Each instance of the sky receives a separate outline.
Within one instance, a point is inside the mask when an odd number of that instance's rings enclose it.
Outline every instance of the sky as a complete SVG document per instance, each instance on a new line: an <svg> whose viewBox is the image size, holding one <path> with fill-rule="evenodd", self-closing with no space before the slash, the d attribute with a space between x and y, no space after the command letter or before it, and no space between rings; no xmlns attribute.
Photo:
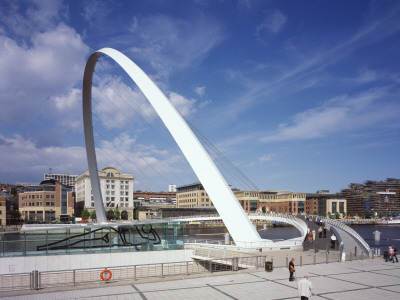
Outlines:
<svg viewBox="0 0 400 300"><path fill-rule="evenodd" d="M0 101L2 113L0 120L0 183L38 184L51 167L53 173L81 174L87 170L87 164L82 122L81 91L83 74L86 62L91 53L105 47L113 48L125 54L149 75L184 117L190 123L261 190L288 190L311 193L321 189L336 193L354 183L400 177L400 2L384 0L322 1L205 0L91 1L32 0L28 1L0 0ZM152 108L133 82L110 58L101 57L96 66L93 81L93 120L99 169L112 166L135 177L134 189L159 191L167 189L168 184L184 185L198 181ZM233 179L227 178L228 184L243 189Z"/></svg>

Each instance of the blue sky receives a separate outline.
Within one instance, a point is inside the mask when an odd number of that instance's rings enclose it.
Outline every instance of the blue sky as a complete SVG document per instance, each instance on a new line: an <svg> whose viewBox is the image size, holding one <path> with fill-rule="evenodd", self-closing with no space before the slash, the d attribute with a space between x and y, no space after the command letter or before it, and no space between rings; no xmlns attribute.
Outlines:
<svg viewBox="0 0 400 300"><path fill-rule="evenodd" d="M338 192L350 183L400 177L400 3L396 1L223 1L156 1L2 1L0 7L0 97L2 112L0 123L0 183L39 183L50 166L54 173L80 174L87 170L82 126L81 89L84 66L90 53L104 47L114 48L126 54L152 78L186 119L191 123L262 190L272 189L311 192L322 189ZM155 113L134 85L111 60L102 57L97 65L93 85L93 96L96 143L100 168L111 165L134 175L136 189L166 190L168 184L189 184L196 180L166 132L156 130L161 125ZM227 179L228 183L243 189L239 184Z"/></svg>

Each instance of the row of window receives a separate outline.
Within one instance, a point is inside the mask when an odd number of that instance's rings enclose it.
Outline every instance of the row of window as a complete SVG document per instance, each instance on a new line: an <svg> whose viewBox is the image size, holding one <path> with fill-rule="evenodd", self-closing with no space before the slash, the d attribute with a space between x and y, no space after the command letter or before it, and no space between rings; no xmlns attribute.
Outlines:
<svg viewBox="0 0 400 300"><path fill-rule="evenodd" d="M43 195L41 194L35 195L31 194L33 195L26 195L22 196L23 201L24 200L29 199L42 199L43 197ZM54 195L52 194L46 194L46 198L49 199L54 199Z"/></svg>
<svg viewBox="0 0 400 300"><path fill-rule="evenodd" d="M30 206L35 206L35 202L25 202L21 204L23 205L21 206L26 207ZM45 202L45 206L55 206L54 203L55 202ZM36 202L36 206L43 206L43 202Z"/></svg>
<svg viewBox="0 0 400 300"><path fill-rule="evenodd" d="M124 181L125 180L120 180L120 184L129 184L129 181L128 180ZM112 180L108 179L107 178L106 183L115 183L115 180Z"/></svg>

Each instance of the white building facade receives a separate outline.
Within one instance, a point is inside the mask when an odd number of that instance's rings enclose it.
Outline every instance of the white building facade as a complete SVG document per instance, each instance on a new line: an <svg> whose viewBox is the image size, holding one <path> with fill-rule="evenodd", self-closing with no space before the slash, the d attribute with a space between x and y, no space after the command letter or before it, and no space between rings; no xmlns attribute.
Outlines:
<svg viewBox="0 0 400 300"><path fill-rule="evenodd" d="M133 185L134 177L130 174L124 174L115 168L111 167L106 167L99 172L99 177L101 190L104 206L106 208L124 210L124 208L133 208ZM94 204L90 180L89 172L87 171L77 177L75 181L76 199L77 202L84 201L84 207L89 209L94 208Z"/></svg>

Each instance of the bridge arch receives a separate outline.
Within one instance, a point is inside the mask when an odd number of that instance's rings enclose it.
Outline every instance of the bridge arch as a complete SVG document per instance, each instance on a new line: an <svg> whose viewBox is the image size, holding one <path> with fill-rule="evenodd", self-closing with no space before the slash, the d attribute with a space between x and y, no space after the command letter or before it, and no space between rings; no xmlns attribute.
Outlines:
<svg viewBox="0 0 400 300"><path fill-rule="evenodd" d="M155 110L175 140L211 199L232 237L236 243L260 242L261 238L247 216L225 180L210 157L179 113L153 81L132 61L122 53L112 48L103 48L91 54L86 64L83 81L82 99L84 131L87 157L96 213L99 223L106 222L104 205L102 200L94 141L92 117L92 100L91 102L93 72L98 59L105 54L114 60L131 78L143 93Z"/></svg>

